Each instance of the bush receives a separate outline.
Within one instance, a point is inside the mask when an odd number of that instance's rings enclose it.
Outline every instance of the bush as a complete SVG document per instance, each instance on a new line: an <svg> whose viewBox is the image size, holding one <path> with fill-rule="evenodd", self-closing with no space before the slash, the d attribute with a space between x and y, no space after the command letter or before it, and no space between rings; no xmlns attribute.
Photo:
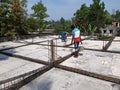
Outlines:
<svg viewBox="0 0 120 90"><path fill-rule="evenodd" d="M108 40L112 37L111 36L107 36L99 35L98 38L100 40Z"/></svg>

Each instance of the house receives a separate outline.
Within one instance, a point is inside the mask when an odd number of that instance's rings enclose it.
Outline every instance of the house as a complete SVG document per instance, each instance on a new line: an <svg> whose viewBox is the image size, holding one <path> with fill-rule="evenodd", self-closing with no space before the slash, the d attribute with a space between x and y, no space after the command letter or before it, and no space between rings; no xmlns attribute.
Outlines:
<svg viewBox="0 0 120 90"><path fill-rule="evenodd" d="M120 27L120 22L118 21L114 21L116 20L112 21L112 26L115 27Z"/></svg>
<svg viewBox="0 0 120 90"><path fill-rule="evenodd" d="M105 36L113 36L111 35L115 32L116 28L112 26L108 26L104 28L100 28L101 34Z"/></svg>
<svg viewBox="0 0 120 90"><path fill-rule="evenodd" d="M100 28L101 34L107 36L112 36L113 33L116 32L117 28L120 28L120 22L116 21L112 21L112 25L107 25L106 27L102 28Z"/></svg>

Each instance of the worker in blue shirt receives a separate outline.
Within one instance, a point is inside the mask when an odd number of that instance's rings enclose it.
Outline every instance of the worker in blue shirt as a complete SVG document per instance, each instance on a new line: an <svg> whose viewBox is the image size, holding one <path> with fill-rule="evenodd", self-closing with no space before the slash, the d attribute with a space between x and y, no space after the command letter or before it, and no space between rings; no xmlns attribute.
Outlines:
<svg viewBox="0 0 120 90"><path fill-rule="evenodd" d="M61 38L63 42L66 42L67 36L67 32L63 31L62 33L61 31Z"/></svg>

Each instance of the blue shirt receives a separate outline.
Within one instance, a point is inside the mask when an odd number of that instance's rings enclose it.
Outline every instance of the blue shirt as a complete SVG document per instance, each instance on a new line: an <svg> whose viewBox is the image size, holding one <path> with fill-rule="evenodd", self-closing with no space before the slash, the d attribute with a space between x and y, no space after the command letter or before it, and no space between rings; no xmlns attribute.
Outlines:
<svg viewBox="0 0 120 90"><path fill-rule="evenodd" d="M66 32L63 31L61 34L62 37L61 37L63 41L66 37Z"/></svg>
<svg viewBox="0 0 120 90"><path fill-rule="evenodd" d="M78 28L74 28L72 31L72 36L73 34L75 39L76 38L80 37L80 30Z"/></svg>

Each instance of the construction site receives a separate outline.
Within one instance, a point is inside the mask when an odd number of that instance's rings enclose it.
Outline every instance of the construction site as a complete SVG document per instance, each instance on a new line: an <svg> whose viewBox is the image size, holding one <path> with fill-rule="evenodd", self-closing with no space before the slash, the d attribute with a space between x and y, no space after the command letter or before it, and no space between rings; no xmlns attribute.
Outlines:
<svg viewBox="0 0 120 90"><path fill-rule="evenodd" d="M83 44L80 44L80 46L84 47L79 53L79 54L78 58L73 57L74 50L74 46L70 44L71 40L71 36L67 37L67 42L62 42L58 35L41 35L43 36L38 36L26 39L22 39L15 41L0 42L0 90L89 90L120 90L120 72L119 68L120 64L120 37L118 37L114 35L108 40L102 41L104 40L95 40L93 36L81 36Z"/></svg>

